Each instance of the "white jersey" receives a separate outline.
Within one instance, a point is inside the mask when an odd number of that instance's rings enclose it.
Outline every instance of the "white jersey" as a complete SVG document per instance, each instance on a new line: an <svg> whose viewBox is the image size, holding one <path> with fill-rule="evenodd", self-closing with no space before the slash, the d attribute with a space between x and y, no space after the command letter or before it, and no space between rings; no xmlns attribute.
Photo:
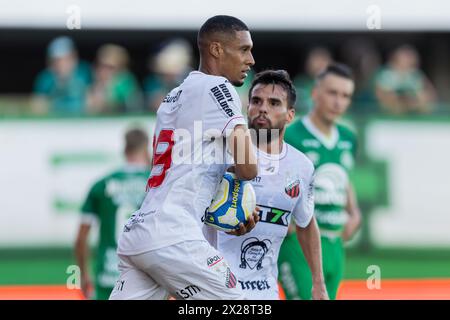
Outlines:
<svg viewBox="0 0 450 320"><path fill-rule="evenodd" d="M237 277L239 286L244 292L246 299L279 299L277 281L278 274L277 263L280 247L287 233L291 216L299 227L305 227L310 223L314 210L313 187L313 178L314 168L312 162L302 153L286 143L283 143L282 152L278 155L270 155L258 150L258 176L251 181L256 193L257 206L261 209L260 214L260 220L252 231L242 236L233 236L218 231L217 248L222 253Z"/></svg>
<svg viewBox="0 0 450 320"><path fill-rule="evenodd" d="M126 225L118 243L118 253L128 255L137 254L190 240L205 240L202 230L204 212L211 202L219 181L226 169L225 161L221 158L226 152L225 138L237 124L247 124L242 116L240 99L234 87L224 77L208 75L198 71L192 71L180 86L172 90L164 99L158 110L153 144L154 154L152 171L148 183L148 192L140 209L134 213Z"/></svg>

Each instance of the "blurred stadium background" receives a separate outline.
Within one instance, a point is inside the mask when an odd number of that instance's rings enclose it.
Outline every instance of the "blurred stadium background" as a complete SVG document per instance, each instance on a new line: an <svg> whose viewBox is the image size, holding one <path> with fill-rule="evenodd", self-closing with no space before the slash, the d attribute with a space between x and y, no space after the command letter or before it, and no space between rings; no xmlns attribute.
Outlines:
<svg viewBox="0 0 450 320"><path fill-rule="evenodd" d="M285 68L296 81L301 92L298 115L308 112L308 92L315 66L328 58L349 64L355 71L357 89L351 109L343 120L358 132L360 147L354 180L364 219L363 228L348 246L345 280L337 297L344 299L450 299L450 212L448 202L450 195L450 59L450 7L444 0L421 3L378 1L376 8L368 1L294 1L282 0L271 2L230 0L225 3L197 1L170 1L158 3L143 1L52 1L0 1L0 20L0 276L0 299L31 298L79 298L78 291L66 289L67 268L75 263L73 247L79 220L79 208L91 184L121 163L122 136L127 128L138 124L152 133L157 101L178 78L199 63L195 43L197 29L207 17L217 14L235 15L247 23L252 32L256 72L268 68ZM86 65L86 83L70 85L84 100L77 101L76 92L66 110L62 96L57 106L45 99L49 80L40 74L55 57L71 48L73 43L79 59L76 63ZM368 289L365 281L372 275L370 266L378 266L381 273L381 289ZM68 36L72 42L59 42L49 49L50 42L59 36ZM402 69L410 72L403 84L396 76ZM368 29L379 15L382 29ZM105 44L115 44L102 52L98 50ZM246 86L240 90L245 102ZM81 21L81 29L67 29L75 26Z"/></svg>

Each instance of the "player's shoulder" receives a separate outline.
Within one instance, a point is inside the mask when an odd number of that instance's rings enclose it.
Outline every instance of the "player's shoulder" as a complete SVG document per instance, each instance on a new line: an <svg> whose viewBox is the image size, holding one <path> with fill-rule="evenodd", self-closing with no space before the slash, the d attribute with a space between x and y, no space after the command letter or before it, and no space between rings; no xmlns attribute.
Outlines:
<svg viewBox="0 0 450 320"><path fill-rule="evenodd" d="M200 71L191 71L188 76L186 80L188 81L209 85L220 84L225 83L229 83L229 82L225 77L216 75L207 74Z"/></svg>
<svg viewBox="0 0 450 320"><path fill-rule="evenodd" d="M356 130L349 125L344 123L338 123L337 122L336 127L339 133L340 138L342 139L346 139L354 141L355 140L357 135Z"/></svg>
<svg viewBox="0 0 450 320"><path fill-rule="evenodd" d="M122 178L126 173L124 169L125 168L120 167L110 171L101 177L97 180L96 184L100 185L104 185L108 183L108 181Z"/></svg>
<svg viewBox="0 0 450 320"><path fill-rule="evenodd" d="M105 187L109 178L109 175L106 175L99 178L93 182L90 189L90 193L98 194L102 194Z"/></svg>
<svg viewBox="0 0 450 320"><path fill-rule="evenodd" d="M304 124L304 117L297 117L291 124L287 126L286 130L286 134L291 135L298 136L299 132L302 132L306 130L306 128Z"/></svg>
<svg viewBox="0 0 450 320"><path fill-rule="evenodd" d="M111 171L106 174L98 179L96 182L96 185L99 186L104 185L110 180L116 178L120 174L118 170L113 170L115 171Z"/></svg>
<svg viewBox="0 0 450 320"><path fill-rule="evenodd" d="M299 167L304 168L307 172L311 172L311 174L314 170L314 165L310 159L301 151L297 149L288 143L286 142L287 151L287 155L288 161L298 164Z"/></svg>
<svg viewBox="0 0 450 320"><path fill-rule="evenodd" d="M305 138L309 136L307 130L306 130L303 122L303 118L296 118L293 123L292 123L287 127L285 131L284 140L292 146L297 149L301 149L303 148L303 144L302 142Z"/></svg>

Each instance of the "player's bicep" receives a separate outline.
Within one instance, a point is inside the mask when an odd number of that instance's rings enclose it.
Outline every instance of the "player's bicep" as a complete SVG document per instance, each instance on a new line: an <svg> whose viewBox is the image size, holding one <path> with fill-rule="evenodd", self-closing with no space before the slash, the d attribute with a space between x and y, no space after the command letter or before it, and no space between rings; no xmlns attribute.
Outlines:
<svg viewBox="0 0 450 320"><path fill-rule="evenodd" d="M314 175L312 174L310 178L305 180L302 186L303 190L301 197L294 209L293 216L295 222L298 227L304 228L308 226L310 222L314 215Z"/></svg>

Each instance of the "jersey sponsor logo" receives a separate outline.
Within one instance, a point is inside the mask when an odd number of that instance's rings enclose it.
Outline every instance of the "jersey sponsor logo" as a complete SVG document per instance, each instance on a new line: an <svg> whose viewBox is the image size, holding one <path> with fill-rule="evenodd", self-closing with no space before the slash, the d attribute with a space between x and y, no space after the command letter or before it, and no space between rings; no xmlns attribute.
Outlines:
<svg viewBox="0 0 450 320"><path fill-rule="evenodd" d="M285 188L285 192L289 197L294 198L298 197L300 194L300 180L296 180L288 184Z"/></svg>
<svg viewBox="0 0 450 320"><path fill-rule="evenodd" d="M311 161L316 167L320 160L320 156L319 153L312 151L308 151L310 152L306 152L305 154Z"/></svg>
<svg viewBox="0 0 450 320"><path fill-rule="evenodd" d="M214 256L207 259L207 264L211 269L212 270L222 275L225 279L225 286L229 288L233 288L236 287L237 280L234 274L232 273L230 268L227 262L221 256L217 255Z"/></svg>
<svg viewBox="0 0 450 320"><path fill-rule="evenodd" d="M260 222L262 222L280 225L284 226L288 226L289 222L289 217L291 212L281 209L265 206L258 204L257 205L260 209L259 214L260 218Z"/></svg>
<svg viewBox="0 0 450 320"><path fill-rule="evenodd" d="M274 166L270 166L266 168L265 171L269 172L274 173L275 169L275 167Z"/></svg>
<svg viewBox="0 0 450 320"><path fill-rule="evenodd" d="M128 205L134 207L139 207L145 197L145 193L143 192L146 178L142 177L130 177L122 179L111 179L106 182L105 191L105 196L111 198L112 202L117 206Z"/></svg>
<svg viewBox="0 0 450 320"><path fill-rule="evenodd" d="M178 101L181 95L182 91L183 90L179 90L175 95L171 96L170 93L166 96L162 102L165 103L173 103Z"/></svg>
<svg viewBox="0 0 450 320"><path fill-rule="evenodd" d="M348 220L348 214L344 211L329 211L325 212L318 210L317 209L315 213L317 221L320 225L329 224L327 225L339 226L343 226Z"/></svg>
<svg viewBox="0 0 450 320"><path fill-rule="evenodd" d="M347 197L348 177L347 173L342 166L334 163L327 163L317 168L315 178L315 192L314 196L316 205L326 205L345 206L347 201Z"/></svg>
<svg viewBox="0 0 450 320"><path fill-rule="evenodd" d="M186 299L192 297L200 292L201 292L201 290L198 286L194 285L188 285L188 286L175 292L177 296L181 298L182 299Z"/></svg>
<svg viewBox="0 0 450 320"><path fill-rule="evenodd" d="M352 154L348 151L343 151L341 154L340 161L344 167L348 170L350 170L353 168L354 164L354 159Z"/></svg>
<svg viewBox="0 0 450 320"><path fill-rule="evenodd" d="M353 145L350 141L339 141L338 145L337 143L337 148L342 149L348 150L352 149Z"/></svg>
<svg viewBox="0 0 450 320"><path fill-rule="evenodd" d="M232 109L228 104L228 102L232 102L233 100L232 96L230 92L225 84L221 84L218 86L216 86L210 89L212 95L217 103L227 116L232 117L235 115Z"/></svg>
<svg viewBox="0 0 450 320"><path fill-rule="evenodd" d="M255 237L250 237L242 242L241 249L240 263L239 267L243 269L247 269L247 265L252 271L256 267L257 271L263 268L262 263L264 258L266 254L269 250L271 246L272 242L267 239L260 240Z"/></svg>
<svg viewBox="0 0 450 320"><path fill-rule="evenodd" d="M117 279L116 284L114 288L114 290L119 291L123 291L124 283L125 285L125 280L118 280Z"/></svg>
<svg viewBox="0 0 450 320"><path fill-rule="evenodd" d="M246 281L242 281L240 280L238 281L241 286L242 290L254 290L252 291L259 290L257 291L269 290L271 287L268 282L267 280L262 280Z"/></svg>
<svg viewBox="0 0 450 320"><path fill-rule="evenodd" d="M212 257L209 257L207 260L207 266L210 267L211 267L223 260L223 257L218 256L220 255L216 255Z"/></svg>
<svg viewBox="0 0 450 320"><path fill-rule="evenodd" d="M314 139L305 139L302 141L302 145L305 147L316 148L320 148L320 142L318 140Z"/></svg>
<svg viewBox="0 0 450 320"><path fill-rule="evenodd" d="M157 211L153 210L152 210L148 212L141 212L140 209L139 209L131 215L126 224L124 225L123 232L129 232L133 228L135 224L143 223L144 221L144 217L148 215L153 214Z"/></svg>

